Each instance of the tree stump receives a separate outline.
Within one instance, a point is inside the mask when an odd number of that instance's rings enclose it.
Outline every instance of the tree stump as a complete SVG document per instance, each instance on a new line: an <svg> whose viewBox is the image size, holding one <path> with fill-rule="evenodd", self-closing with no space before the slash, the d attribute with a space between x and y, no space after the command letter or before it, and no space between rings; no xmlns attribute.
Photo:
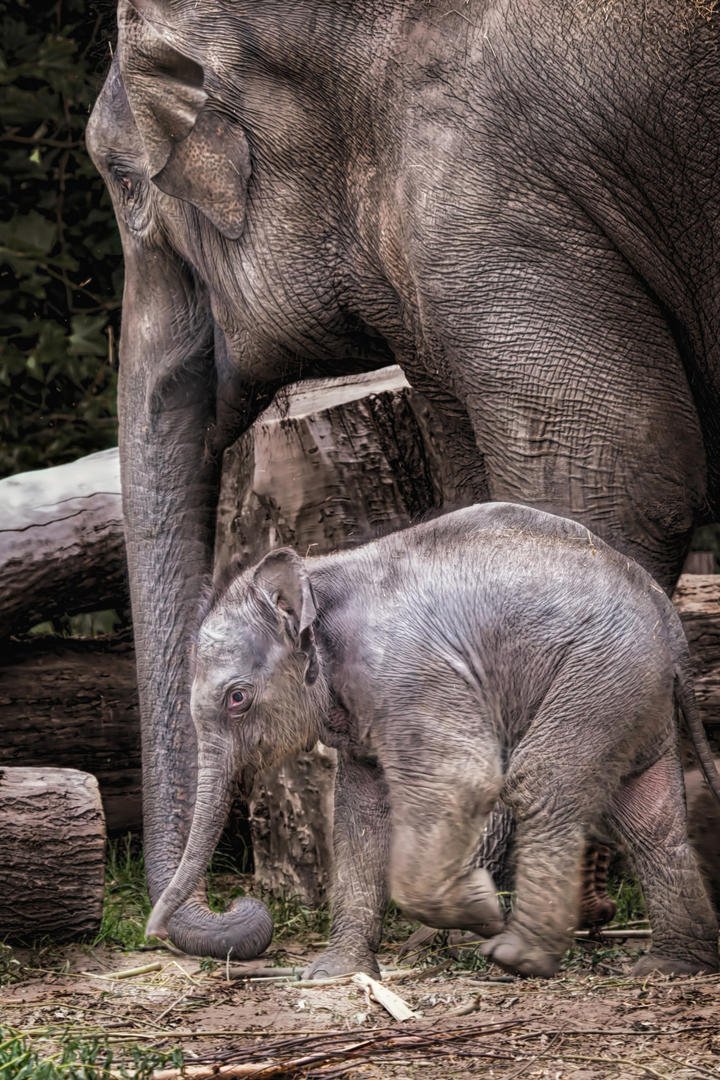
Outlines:
<svg viewBox="0 0 720 1080"><path fill-rule="evenodd" d="M0 938L24 940L47 934L61 941L96 935L101 925L105 867L105 824L97 782L94 777L73 769L31 768L1 768L0 774Z"/></svg>

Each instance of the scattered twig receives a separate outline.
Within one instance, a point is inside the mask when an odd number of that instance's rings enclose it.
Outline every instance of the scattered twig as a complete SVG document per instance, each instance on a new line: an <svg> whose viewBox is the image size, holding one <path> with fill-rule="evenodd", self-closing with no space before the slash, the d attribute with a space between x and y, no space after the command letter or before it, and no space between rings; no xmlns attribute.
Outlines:
<svg viewBox="0 0 720 1080"><path fill-rule="evenodd" d="M294 966L290 967L260 967L256 966L242 967L234 966L225 972L226 981L231 981L243 979L253 980L272 979L300 980L303 968ZM218 978L221 972L213 972L213 977Z"/></svg>
<svg viewBox="0 0 720 1080"><path fill-rule="evenodd" d="M163 1010L154 1020L155 1026L159 1025L160 1021L178 1006L185 1001L187 994L184 990L183 993L174 1001Z"/></svg>
<svg viewBox="0 0 720 1080"><path fill-rule="evenodd" d="M147 974L162 970L164 965L159 960L150 964L145 965L107 974L85 971L81 973L86 976L108 980L115 981Z"/></svg>
<svg viewBox="0 0 720 1080"><path fill-rule="evenodd" d="M631 939L649 939L652 935L650 929L614 929L588 930L576 930L573 937L577 940L592 940L603 939L607 940L612 939L620 940Z"/></svg>

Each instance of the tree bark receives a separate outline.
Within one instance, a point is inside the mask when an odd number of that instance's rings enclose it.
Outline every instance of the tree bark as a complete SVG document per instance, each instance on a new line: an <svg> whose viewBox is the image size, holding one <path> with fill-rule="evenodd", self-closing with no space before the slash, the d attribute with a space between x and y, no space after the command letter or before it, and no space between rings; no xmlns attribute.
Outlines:
<svg viewBox="0 0 720 1080"><path fill-rule="evenodd" d="M0 849L0 939L27 940L47 934L61 941L95 935L100 929L103 901L105 862L105 825L97 782L93 776L72 769L30 768L1 768L0 773L0 834L3 839Z"/></svg>
<svg viewBox="0 0 720 1080"><path fill-rule="evenodd" d="M87 456L67 465L15 475L0 481L0 638L26 631L37 623L62 615L101 610L127 604L127 589L118 454L116 448Z"/></svg>
<svg viewBox="0 0 720 1080"><path fill-rule="evenodd" d="M720 575L705 575L685 574L680 579L673 597L673 602L681 618L688 641L693 667L696 699L710 741L716 751L720 751Z"/></svg>
<svg viewBox="0 0 720 1080"><path fill-rule="evenodd" d="M338 380L312 380L286 390L245 435L225 453L218 513L215 561L216 573L234 557L249 566L273 547L288 544L303 554L318 554L358 544L403 527L444 503L467 504L468 492L445 450L445 438L441 424L424 398L410 388L398 367Z"/></svg>
<svg viewBox="0 0 720 1080"><path fill-rule="evenodd" d="M97 776L110 834L141 829L141 780L140 733L134 652L129 634L108 639L81 640L46 637L4 643L0 665L0 758L5 766L54 766L83 770Z"/></svg>

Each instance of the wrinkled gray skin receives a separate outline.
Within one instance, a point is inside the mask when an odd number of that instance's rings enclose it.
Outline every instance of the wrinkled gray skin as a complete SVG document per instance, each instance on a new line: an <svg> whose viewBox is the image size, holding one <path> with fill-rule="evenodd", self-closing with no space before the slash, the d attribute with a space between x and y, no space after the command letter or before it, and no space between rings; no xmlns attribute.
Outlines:
<svg viewBox="0 0 720 1080"><path fill-rule="evenodd" d="M126 271L120 358L120 441L128 556L143 724L145 848L151 897L156 900L172 876L183 852L195 788L194 734L188 707L187 640L211 557L221 454L282 385L298 378L370 369L394 359L442 413L450 455L466 481L466 500L501 499L555 509L582 522L642 563L669 590L678 575L694 524L719 513L720 58L718 16L702 17L691 0L297 0L120 0L115 57L88 126L87 144L112 196L123 244ZM212 917L200 891L171 921L172 938L190 952L249 955L266 945L272 927L252 905Z"/></svg>
<svg viewBox="0 0 720 1080"><path fill-rule="evenodd" d="M198 634L191 701L199 746L198 800L181 867L153 910L147 932L166 933L169 919L200 882L224 824L233 778L243 768L261 769L320 737L339 749L334 830L335 875L330 948L306 972L310 977L362 969L374 974L384 905L390 893L411 916L432 926L466 928L491 937L482 950L494 961L521 974L552 975L568 945L578 916L580 872L588 832L608 827L627 847L642 886L653 933L652 949L635 969L682 973L718 970L717 923L689 843L675 713L681 705L718 792L720 785L695 707L684 634L670 601L647 573L574 522L518 505L490 503L461 510L339 555L306 560L282 548L240 575L215 601ZM491 876L474 864L477 840L498 797L516 816L516 906L504 927Z"/></svg>

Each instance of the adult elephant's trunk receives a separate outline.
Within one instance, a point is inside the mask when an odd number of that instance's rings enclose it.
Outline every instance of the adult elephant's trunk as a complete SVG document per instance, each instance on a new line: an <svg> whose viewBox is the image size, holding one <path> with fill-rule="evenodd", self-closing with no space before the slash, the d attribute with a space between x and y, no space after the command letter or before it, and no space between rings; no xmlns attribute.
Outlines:
<svg viewBox="0 0 720 1080"><path fill-rule="evenodd" d="M272 938L273 922L265 905L250 898L241 898L222 916L209 916L211 933L204 949L202 935L207 932L208 912L199 902L185 904L196 891L203 878L227 818L234 790L234 752L230 740L216 739L210 744L201 743L198 764L198 785L191 829L182 859L171 881L154 907L147 926L147 935L168 936L185 951L190 951L182 941L189 920L191 933L195 929L192 951L201 954L208 951L217 956L220 947L238 959L247 959L257 955L265 949ZM182 905L182 919L173 918ZM199 930L201 939L196 939Z"/></svg>
<svg viewBox="0 0 720 1080"><path fill-rule="evenodd" d="M216 408L216 369L213 324L207 299L179 260L161 248L137 248L135 239L124 231L125 273L119 383L120 450L127 552L142 720L143 802L145 862L150 899L154 904L169 884L183 856L190 827L196 783L195 733L189 707L189 647L203 585L211 573L222 448L238 433ZM247 903L220 916L211 913L200 888L193 899L178 909L166 929L178 946L189 953L225 957L230 947L236 957L260 950L254 905ZM252 407L235 421L243 427L252 420Z"/></svg>

